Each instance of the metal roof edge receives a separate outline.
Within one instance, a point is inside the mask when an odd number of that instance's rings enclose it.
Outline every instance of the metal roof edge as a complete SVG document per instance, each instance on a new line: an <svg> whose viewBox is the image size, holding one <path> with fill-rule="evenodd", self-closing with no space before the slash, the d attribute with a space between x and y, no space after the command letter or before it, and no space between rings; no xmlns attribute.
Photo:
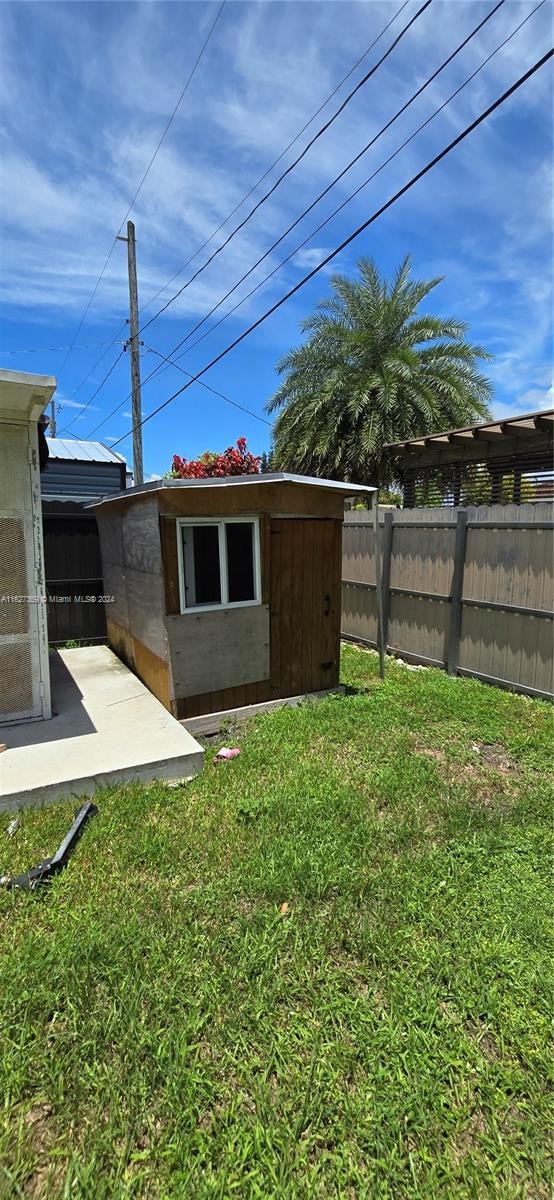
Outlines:
<svg viewBox="0 0 554 1200"><path fill-rule="evenodd" d="M378 490L372 486L279 472L277 473L255 474L242 476L214 477L195 479L160 479L104 497L87 507L93 507L130 497L173 488L183 489L192 488L209 488L246 486L254 484L277 483L289 483L324 488L341 493L346 497L354 495L372 495Z"/></svg>

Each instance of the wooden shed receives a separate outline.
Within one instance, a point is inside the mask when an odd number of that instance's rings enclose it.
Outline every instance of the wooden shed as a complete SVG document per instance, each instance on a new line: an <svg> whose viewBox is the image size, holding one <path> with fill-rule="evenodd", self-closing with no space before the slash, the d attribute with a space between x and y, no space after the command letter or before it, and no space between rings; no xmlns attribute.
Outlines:
<svg viewBox="0 0 554 1200"><path fill-rule="evenodd" d="M94 503L100 534L109 645L179 720L337 686L339 678L342 527L345 497L372 494L373 488L327 480L278 473L213 479L161 480Z"/></svg>

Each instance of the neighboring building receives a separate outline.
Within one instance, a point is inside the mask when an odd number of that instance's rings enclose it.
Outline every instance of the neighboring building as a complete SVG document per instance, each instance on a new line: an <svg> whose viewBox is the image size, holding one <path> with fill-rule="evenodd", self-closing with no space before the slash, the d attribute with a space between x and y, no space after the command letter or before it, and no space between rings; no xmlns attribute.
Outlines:
<svg viewBox="0 0 554 1200"><path fill-rule="evenodd" d="M45 596L43 540L40 495L40 459L38 423L55 390L56 382L53 377L1 370L0 375L0 724L49 718L51 714Z"/></svg>
<svg viewBox="0 0 554 1200"><path fill-rule="evenodd" d="M277 473L221 478L161 480L103 500L93 506L99 522L105 589L115 600L106 607L109 644L177 718L181 719L335 687L339 679L341 600L341 551L345 496L369 497L375 490L365 486Z"/></svg>
<svg viewBox="0 0 554 1200"><path fill-rule="evenodd" d="M97 600L103 593L102 571L97 521L93 513L83 507L93 500L119 492L127 486L127 470L124 458L99 442L47 437L48 461L41 475L41 487L45 553L46 585L48 597L48 634L50 644L64 644L69 641L104 641L106 637L105 605Z"/></svg>
<svg viewBox="0 0 554 1200"><path fill-rule="evenodd" d="M387 445L385 451L404 492L405 508L445 505L456 506L529 502L554 498L554 452L553 445L554 409L441 433Z"/></svg>

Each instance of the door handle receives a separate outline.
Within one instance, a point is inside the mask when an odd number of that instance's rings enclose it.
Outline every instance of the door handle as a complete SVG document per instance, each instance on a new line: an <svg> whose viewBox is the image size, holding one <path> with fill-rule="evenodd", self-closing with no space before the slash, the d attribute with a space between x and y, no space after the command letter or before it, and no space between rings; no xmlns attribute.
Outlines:
<svg viewBox="0 0 554 1200"><path fill-rule="evenodd" d="M324 598L324 616L329 616L331 609L331 599L330 594L327 593Z"/></svg>

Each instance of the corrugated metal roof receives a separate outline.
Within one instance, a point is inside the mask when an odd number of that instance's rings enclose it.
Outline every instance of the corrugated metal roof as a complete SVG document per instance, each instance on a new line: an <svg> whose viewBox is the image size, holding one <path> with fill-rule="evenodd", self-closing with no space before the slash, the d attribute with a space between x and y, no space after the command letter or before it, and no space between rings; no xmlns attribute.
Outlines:
<svg viewBox="0 0 554 1200"><path fill-rule="evenodd" d="M99 503L164 489L183 488L206 488L237 487L256 484L283 483L292 483L333 490L346 496L375 493L376 489L370 486L280 472L224 477L211 477L186 479L164 478L103 498Z"/></svg>
<svg viewBox="0 0 554 1200"><path fill-rule="evenodd" d="M82 440L46 437L50 459L68 461L113 462L120 463L126 461L124 457L102 443Z"/></svg>

